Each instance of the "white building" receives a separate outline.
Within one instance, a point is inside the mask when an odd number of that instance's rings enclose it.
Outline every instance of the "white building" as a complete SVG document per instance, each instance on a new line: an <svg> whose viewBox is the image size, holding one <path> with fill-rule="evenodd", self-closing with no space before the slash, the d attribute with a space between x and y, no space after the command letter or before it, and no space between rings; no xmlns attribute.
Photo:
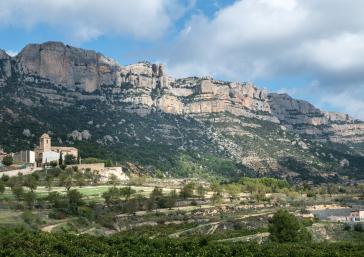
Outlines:
<svg viewBox="0 0 364 257"><path fill-rule="evenodd" d="M60 153L59 153L52 151L44 151L42 154L42 163L49 163L53 161L56 161L58 163L60 157Z"/></svg>
<svg viewBox="0 0 364 257"><path fill-rule="evenodd" d="M38 166L42 166L40 165L47 163L54 161L57 161L58 163L60 156L61 153L64 161L65 156L68 155L73 155L76 159L78 156L78 149L71 147L56 146L52 146L51 142L51 138L48 134L44 133L40 138L40 141L39 146L36 147L34 151L35 151L35 155L36 161Z"/></svg>
<svg viewBox="0 0 364 257"><path fill-rule="evenodd" d="M347 219L350 221L354 222L359 221L364 221L364 209L360 210L356 210L352 211L350 215L349 215Z"/></svg>
<svg viewBox="0 0 364 257"><path fill-rule="evenodd" d="M21 151L13 154L13 159L18 162L27 163L35 163L35 153L34 151L24 150L26 151Z"/></svg>

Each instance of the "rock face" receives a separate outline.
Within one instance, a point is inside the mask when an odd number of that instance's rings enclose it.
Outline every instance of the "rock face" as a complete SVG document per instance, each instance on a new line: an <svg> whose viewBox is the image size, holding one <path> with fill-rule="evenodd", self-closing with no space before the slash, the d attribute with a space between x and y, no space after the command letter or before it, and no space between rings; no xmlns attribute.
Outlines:
<svg viewBox="0 0 364 257"><path fill-rule="evenodd" d="M47 42L43 44L31 44L25 47L17 56L12 58L3 51L0 51L0 86L4 86L9 78L16 77L19 84L28 87L41 97L46 97L56 103L70 105L74 99L83 100L98 99L109 102L114 107L121 103L126 104L129 111L144 115L156 110L170 114L192 116L198 119L207 114L228 113L237 117L247 117L281 124L287 129L296 133L308 136L314 140L340 142L364 142L364 123L354 120L346 114L324 112L316 108L308 102L294 99L285 94L268 94L268 90L256 88L252 83L242 83L219 81L208 78L191 78L175 79L167 75L163 65L151 64L145 62L123 66L97 52L73 47L57 42ZM59 95L54 88L61 88L67 91L67 97ZM51 84L53 89L38 87L39 82Z"/></svg>
<svg viewBox="0 0 364 257"><path fill-rule="evenodd" d="M4 85L5 81L7 78L11 77L11 58L5 51L0 49L0 86Z"/></svg>
<svg viewBox="0 0 364 257"><path fill-rule="evenodd" d="M47 79L52 83L56 85L61 85L71 89L78 88L87 92L93 92L104 84L110 85L118 83L117 71L120 70L120 66L114 61L100 54L93 51L84 50L72 47L56 42L48 42L40 45L36 44L30 44L23 49L16 58L16 62L17 68L21 74L36 76Z"/></svg>
<svg viewBox="0 0 364 257"><path fill-rule="evenodd" d="M337 143L353 142L355 143L364 142L364 123L360 121L355 120L346 114L321 111L308 102L294 99L286 94L269 94L269 103L271 107L272 113L274 115L279 119L281 123L289 129L299 134L307 135L315 140L324 141L328 140Z"/></svg>

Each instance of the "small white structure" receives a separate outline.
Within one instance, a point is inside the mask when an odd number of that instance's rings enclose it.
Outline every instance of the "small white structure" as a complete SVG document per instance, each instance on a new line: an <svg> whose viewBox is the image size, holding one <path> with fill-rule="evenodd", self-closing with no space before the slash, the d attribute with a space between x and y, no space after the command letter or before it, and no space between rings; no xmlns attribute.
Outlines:
<svg viewBox="0 0 364 257"><path fill-rule="evenodd" d="M360 209L362 210L353 210L349 216L347 218L348 221L356 222L359 221L364 221L364 209Z"/></svg>
<svg viewBox="0 0 364 257"><path fill-rule="evenodd" d="M44 151L42 154L42 163L49 163L53 161L56 161L58 163L60 157L60 153L59 153L52 151Z"/></svg>
<svg viewBox="0 0 364 257"><path fill-rule="evenodd" d="M27 163L35 163L35 153L34 151L24 150L26 151L21 151L13 154L13 159L18 162Z"/></svg>

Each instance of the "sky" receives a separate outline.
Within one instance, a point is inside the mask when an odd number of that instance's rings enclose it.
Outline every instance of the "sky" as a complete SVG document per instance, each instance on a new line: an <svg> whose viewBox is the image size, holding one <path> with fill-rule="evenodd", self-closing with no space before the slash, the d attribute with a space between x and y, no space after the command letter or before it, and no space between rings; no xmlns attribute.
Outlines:
<svg viewBox="0 0 364 257"><path fill-rule="evenodd" d="M197 76L211 76L217 79L242 82L250 81L262 88L266 88L271 92L287 93L295 98L307 100L322 109L347 113L356 118L364 119L364 1L358 0L155 0L0 0L0 48L15 56L27 43L41 43L47 41L59 41L79 47L96 50L114 59L124 65L145 60L155 63L164 63L169 74L176 77Z"/></svg>

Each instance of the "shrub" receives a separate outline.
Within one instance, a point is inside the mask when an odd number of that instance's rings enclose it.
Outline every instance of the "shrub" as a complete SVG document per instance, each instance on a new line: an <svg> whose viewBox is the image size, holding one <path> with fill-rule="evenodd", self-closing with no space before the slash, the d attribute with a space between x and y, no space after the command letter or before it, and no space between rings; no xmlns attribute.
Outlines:
<svg viewBox="0 0 364 257"><path fill-rule="evenodd" d="M2 162L5 166L9 166L13 164L13 157L9 155L7 156L5 156L2 161Z"/></svg>
<svg viewBox="0 0 364 257"><path fill-rule="evenodd" d="M1 181L5 182L9 181L10 177L8 175L4 175L1 177Z"/></svg>
<svg viewBox="0 0 364 257"><path fill-rule="evenodd" d="M0 194L4 193L5 191L5 183L4 182L0 180Z"/></svg>
<svg viewBox="0 0 364 257"><path fill-rule="evenodd" d="M269 225L270 239L273 241L282 243L285 242L292 242L309 241L311 240L311 236L309 233L295 216L286 210L282 209L276 212L273 217Z"/></svg>
<svg viewBox="0 0 364 257"><path fill-rule="evenodd" d="M186 184L181 190L180 193L180 197L185 199L193 196L195 185L195 184L191 182L191 183Z"/></svg>
<svg viewBox="0 0 364 257"><path fill-rule="evenodd" d="M33 208L35 204L36 198L36 194L34 192L30 191L31 192L24 193L23 196L24 200L26 204L29 209L33 209Z"/></svg>
<svg viewBox="0 0 364 257"><path fill-rule="evenodd" d="M64 212L60 210L55 210L51 211L48 215L49 218L59 220L65 219L67 216L68 215Z"/></svg>
<svg viewBox="0 0 364 257"><path fill-rule="evenodd" d="M351 229L351 228L350 224L346 223L345 223L343 227L343 230L346 231L350 231Z"/></svg>
<svg viewBox="0 0 364 257"><path fill-rule="evenodd" d="M41 223L42 225L42 221L39 215L37 215L29 211L26 211L21 214L21 217L24 221L27 224L32 228L36 229Z"/></svg>
<svg viewBox="0 0 364 257"><path fill-rule="evenodd" d="M364 232L364 224L362 223L356 223L354 226L354 231L360 232Z"/></svg>
<svg viewBox="0 0 364 257"><path fill-rule="evenodd" d="M77 160L75 156L73 155L67 154L66 156L65 154L64 163L64 164L68 165L77 164Z"/></svg>
<svg viewBox="0 0 364 257"><path fill-rule="evenodd" d="M53 168L58 166L58 162L56 161L51 161L50 164L51 168L52 166Z"/></svg>

